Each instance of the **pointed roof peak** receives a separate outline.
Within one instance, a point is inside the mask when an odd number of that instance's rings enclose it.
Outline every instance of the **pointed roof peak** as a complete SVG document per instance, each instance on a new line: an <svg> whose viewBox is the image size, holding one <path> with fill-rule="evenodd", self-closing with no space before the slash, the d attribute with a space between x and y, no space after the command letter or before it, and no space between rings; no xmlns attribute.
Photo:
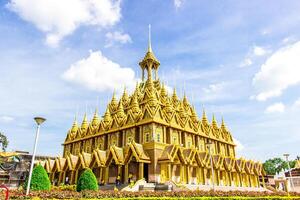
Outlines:
<svg viewBox="0 0 300 200"><path fill-rule="evenodd" d="M148 52L152 52L151 39L151 24L149 24L148 27Z"/></svg>
<svg viewBox="0 0 300 200"><path fill-rule="evenodd" d="M98 113L98 108L96 107L92 121L93 126L94 125L97 125L100 120Z"/></svg>
<svg viewBox="0 0 300 200"><path fill-rule="evenodd" d="M212 121L216 121L215 116L215 114L213 112Z"/></svg>
<svg viewBox="0 0 300 200"><path fill-rule="evenodd" d="M202 121L208 122L207 121L206 113L204 107L203 108Z"/></svg>
<svg viewBox="0 0 300 200"><path fill-rule="evenodd" d="M87 114L85 113L81 126L81 128L87 128L88 124Z"/></svg>
<svg viewBox="0 0 300 200"><path fill-rule="evenodd" d="M73 124L72 125L71 132L76 132L78 128L77 117L77 115L75 115Z"/></svg>
<svg viewBox="0 0 300 200"><path fill-rule="evenodd" d="M222 128L226 129L226 125L223 117L222 115L222 119L221 126Z"/></svg>
<svg viewBox="0 0 300 200"><path fill-rule="evenodd" d="M212 124L214 127L218 127L217 122L215 118L214 112L213 114L212 120Z"/></svg>

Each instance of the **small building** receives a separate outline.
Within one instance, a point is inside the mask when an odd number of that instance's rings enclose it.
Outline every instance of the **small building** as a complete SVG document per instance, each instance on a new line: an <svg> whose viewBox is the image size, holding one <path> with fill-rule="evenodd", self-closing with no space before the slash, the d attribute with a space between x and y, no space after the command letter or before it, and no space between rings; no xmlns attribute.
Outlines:
<svg viewBox="0 0 300 200"><path fill-rule="evenodd" d="M21 186L24 182L29 173L30 165L32 157L32 155L25 151L16 151L14 152L0 152L0 185L4 184L9 187L14 188ZM41 161L40 160L50 159L54 159L54 157L45 156L41 156L37 155L35 159L37 164Z"/></svg>

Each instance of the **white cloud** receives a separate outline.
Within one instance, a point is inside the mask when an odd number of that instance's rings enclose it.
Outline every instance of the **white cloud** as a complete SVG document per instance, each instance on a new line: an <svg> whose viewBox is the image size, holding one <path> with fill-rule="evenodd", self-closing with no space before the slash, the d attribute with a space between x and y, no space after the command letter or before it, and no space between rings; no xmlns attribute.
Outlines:
<svg viewBox="0 0 300 200"><path fill-rule="evenodd" d="M241 64L240 63L240 67L245 67L249 66L253 64L252 60L249 58L245 58Z"/></svg>
<svg viewBox="0 0 300 200"><path fill-rule="evenodd" d="M280 103L275 103L267 107L265 111L267 113L274 113L279 112L281 113L285 111L285 105L283 103L279 102Z"/></svg>
<svg viewBox="0 0 300 200"><path fill-rule="evenodd" d="M262 47L256 46L254 46L253 49L253 54L256 56L262 56L266 54L267 52L267 50Z"/></svg>
<svg viewBox="0 0 300 200"><path fill-rule="evenodd" d="M35 25L40 30L46 33L46 43L53 47L57 46L64 37L73 33L76 29L82 25L95 25L103 28L114 25L116 23L120 20L121 16L120 0L56 0L10 0L7 6L10 10L18 14L22 19Z"/></svg>
<svg viewBox="0 0 300 200"><path fill-rule="evenodd" d="M272 97L276 97L281 95L283 91L289 87L300 83L300 56L299 58L300 52L300 42L295 43L280 49L270 56L265 63L261 66L260 71L256 73L253 79L253 84L255 88L259 91L255 98L260 101L264 101Z"/></svg>
<svg viewBox="0 0 300 200"><path fill-rule="evenodd" d="M105 35L106 37L106 43L105 47L109 47L113 45L114 43L118 42L122 44L130 43L132 42L131 37L127 34L123 34L122 32L116 31L114 32L110 32Z"/></svg>
<svg viewBox="0 0 300 200"><path fill-rule="evenodd" d="M212 93L216 93L221 91L224 87L224 83L222 81L221 83L211 84L207 87L202 89L204 90L203 91L208 94Z"/></svg>
<svg viewBox="0 0 300 200"><path fill-rule="evenodd" d="M86 58L84 58L71 65L69 69L63 73L63 79L72 82L82 85L92 90L103 91L123 90L124 86L126 86L130 89L135 87L136 81L134 71L130 68L121 67L119 64L115 63L107 58L103 55L100 50L95 52L90 52L90 55Z"/></svg>
<svg viewBox="0 0 300 200"><path fill-rule="evenodd" d="M174 0L174 5L176 9L180 8L182 6L183 0Z"/></svg>
<svg viewBox="0 0 300 200"><path fill-rule="evenodd" d="M261 30L261 32L262 35L267 35L271 33L271 30L269 29L265 29Z"/></svg>
<svg viewBox="0 0 300 200"><path fill-rule="evenodd" d="M300 98L298 98L294 103L295 108L296 107L300 107Z"/></svg>
<svg viewBox="0 0 300 200"><path fill-rule="evenodd" d="M14 121L14 118L9 116L0 116L0 122L7 123Z"/></svg>
<svg viewBox="0 0 300 200"><path fill-rule="evenodd" d="M233 138L234 143L236 144L236 149L235 147L236 151L242 151L244 149L244 145L238 140L235 138Z"/></svg>

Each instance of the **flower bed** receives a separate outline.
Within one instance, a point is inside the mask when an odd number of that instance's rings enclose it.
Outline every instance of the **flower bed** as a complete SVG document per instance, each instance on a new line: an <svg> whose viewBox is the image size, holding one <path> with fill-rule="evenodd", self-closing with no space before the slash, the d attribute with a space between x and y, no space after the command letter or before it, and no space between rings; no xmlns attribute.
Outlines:
<svg viewBox="0 0 300 200"><path fill-rule="evenodd" d="M300 193L291 193L287 197L287 193L279 192L274 193L264 192L248 192L232 191L228 192L214 191L191 191L169 192L148 192L144 191L138 192L126 192L104 191L86 191L80 192L64 190L57 190L53 189L55 190L40 192L32 192L29 197L20 191L11 191L10 195L10 199L27 199L35 197L38 197L42 199L79 199L84 198L89 199L106 198L133 199L262 199L300 199Z"/></svg>

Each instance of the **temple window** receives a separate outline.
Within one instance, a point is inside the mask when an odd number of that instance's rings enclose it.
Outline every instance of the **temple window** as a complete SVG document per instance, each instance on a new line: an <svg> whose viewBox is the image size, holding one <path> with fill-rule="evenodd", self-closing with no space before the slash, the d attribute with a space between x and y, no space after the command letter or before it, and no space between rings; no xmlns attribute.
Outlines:
<svg viewBox="0 0 300 200"><path fill-rule="evenodd" d="M131 141L133 140L132 137L128 137L127 139L127 143L133 142Z"/></svg>
<svg viewBox="0 0 300 200"><path fill-rule="evenodd" d="M149 142L150 140L150 134L148 133L146 133L145 138L145 142Z"/></svg>
<svg viewBox="0 0 300 200"><path fill-rule="evenodd" d="M157 141L157 142L161 142L161 134L159 132L157 135L156 133Z"/></svg>
<svg viewBox="0 0 300 200"><path fill-rule="evenodd" d="M177 137L175 135L173 138L173 144L177 144Z"/></svg>
<svg viewBox="0 0 300 200"><path fill-rule="evenodd" d="M189 149L191 147L191 143L192 142L188 141L187 146Z"/></svg>

